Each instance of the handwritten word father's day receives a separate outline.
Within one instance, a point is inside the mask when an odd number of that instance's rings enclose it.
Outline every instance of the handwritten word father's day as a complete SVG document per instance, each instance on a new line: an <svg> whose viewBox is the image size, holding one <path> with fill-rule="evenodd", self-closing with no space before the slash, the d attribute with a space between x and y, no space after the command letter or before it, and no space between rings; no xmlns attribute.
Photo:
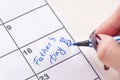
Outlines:
<svg viewBox="0 0 120 80"><path fill-rule="evenodd" d="M41 62L43 62L46 56L46 54L47 56L50 50L53 46L54 44L55 46L55 42L57 44L57 41L55 37L51 37L53 38L48 38L49 41L47 43L44 48L41 49L39 53L39 56L35 56L33 60L33 63L37 65L40 65ZM67 53L66 50L65 51L62 47L58 46L57 46L55 52L54 53L50 53L49 56L49 60L50 64L53 64L53 62L56 62L59 56L62 55L62 56L66 54ZM72 44L71 40L66 39L63 37L61 37L58 41L61 43L65 44L67 47L71 47L72 45Z"/></svg>

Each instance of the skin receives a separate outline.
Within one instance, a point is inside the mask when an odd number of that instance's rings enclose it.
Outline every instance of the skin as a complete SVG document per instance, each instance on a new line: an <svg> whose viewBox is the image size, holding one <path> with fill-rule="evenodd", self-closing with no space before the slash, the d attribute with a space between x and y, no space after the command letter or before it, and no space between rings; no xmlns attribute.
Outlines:
<svg viewBox="0 0 120 80"><path fill-rule="evenodd" d="M95 34L96 34L102 39L98 41L99 45L98 43L97 49L98 57L102 63L109 67L114 69L120 73L120 44L119 44L111 37L114 36L120 35L120 5L113 14L102 24L96 29Z"/></svg>

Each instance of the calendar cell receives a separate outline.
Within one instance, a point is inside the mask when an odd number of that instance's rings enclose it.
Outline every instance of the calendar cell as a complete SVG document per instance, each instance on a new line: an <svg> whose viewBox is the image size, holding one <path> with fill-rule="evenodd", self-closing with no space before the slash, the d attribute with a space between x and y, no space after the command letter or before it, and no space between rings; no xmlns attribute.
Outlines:
<svg viewBox="0 0 120 80"><path fill-rule="evenodd" d="M11 53L11 54L7 56L2 58L1 60L0 58L0 80L24 80L29 77L29 76L34 75L32 71L23 57L19 51L15 51L17 52Z"/></svg>
<svg viewBox="0 0 120 80"><path fill-rule="evenodd" d="M41 8L40 9L26 15L20 18L15 20L15 21L10 22L7 24L5 25L10 25L12 28L12 30L10 30L11 35L12 35L19 47L21 47L27 44L40 38L51 33L56 30L63 27L55 16L52 12L48 6L45 6Z"/></svg>
<svg viewBox="0 0 120 80"><path fill-rule="evenodd" d="M47 80L76 80L80 79L85 80L101 80L99 79L95 79L98 78L98 77L92 69L88 63L85 59L82 54L78 54L80 55L77 55L73 57L72 58L65 61L66 62L61 62L63 63L58 65L54 67L53 67L50 69L45 71L45 72L38 74L38 77L41 77L42 76L46 78L50 78ZM79 66L80 65L82 66ZM87 72L89 73L86 73Z"/></svg>
<svg viewBox="0 0 120 80"><path fill-rule="evenodd" d="M2 0L2 2L0 2L0 19L1 17L3 21L6 22L10 20L14 19L19 16L19 17L30 11L34 9L36 9L41 6L46 4L47 3L43 0Z"/></svg>
<svg viewBox="0 0 120 80"><path fill-rule="evenodd" d="M17 49L16 45L15 44L8 33L3 25L1 26L0 27L0 38L1 36L0 41L0 57L2 57Z"/></svg>

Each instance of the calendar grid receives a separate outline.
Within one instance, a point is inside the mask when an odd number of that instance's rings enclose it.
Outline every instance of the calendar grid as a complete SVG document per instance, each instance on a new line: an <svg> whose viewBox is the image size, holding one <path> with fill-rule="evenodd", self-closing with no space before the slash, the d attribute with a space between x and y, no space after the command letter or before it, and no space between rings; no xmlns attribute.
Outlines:
<svg viewBox="0 0 120 80"><path fill-rule="evenodd" d="M67 32L74 42L75 42L75 41L71 35L66 28L62 22L54 11L47 1L47 0L44 1L46 2L53 13L60 22ZM80 51L84 57L91 67L94 72L96 73L97 77L101 80L101 78L100 77L91 64L84 54L79 47L78 47Z"/></svg>
<svg viewBox="0 0 120 80"><path fill-rule="evenodd" d="M12 51L7 53L4 55L0 56L0 59L14 52L27 46L35 42L40 40L41 39L45 37L58 31L64 28L64 27L61 28L56 30L43 36L31 42L26 44L21 47L18 48L20 49L16 49Z"/></svg>
<svg viewBox="0 0 120 80"><path fill-rule="evenodd" d="M5 54L1 56L0 55L0 59L10 54L14 53L14 52L19 50L20 49L16 49L12 51Z"/></svg>
<svg viewBox="0 0 120 80"><path fill-rule="evenodd" d="M59 62L54 65L51 66L43 70L36 74L38 75L54 67L70 59L82 53L80 52L79 52L75 54ZM32 76L24 80L29 80L31 78L35 76L35 75Z"/></svg>
<svg viewBox="0 0 120 80"><path fill-rule="evenodd" d="M25 47L35 42L40 40L41 39L46 37L49 36L49 35L61 30L65 28L63 27L62 27L58 29L45 35L29 43L21 47L20 48L20 49Z"/></svg>
<svg viewBox="0 0 120 80"><path fill-rule="evenodd" d="M41 8L45 6L47 6L47 4L45 4L43 5L38 7L29 11L22 14L16 17L5 22L3 23L6 24L10 22L19 18L32 12ZM0 26L2 25L1 23Z"/></svg>
<svg viewBox="0 0 120 80"><path fill-rule="evenodd" d="M27 12L16 17L5 22L1 21L3 20L1 18L0 20L2 24L0 24L0 26L3 26L13 41L17 48L17 49L14 50L4 55L0 56L0 59L6 56L11 54L16 51L19 51L27 63L30 68L34 74L35 75L32 75L26 79L24 80L28 80L34 77L38 78L36 79L38 80L39 80L39 79L38 75L56 66L74 57L80 54L82 54L83 55L85 59L88 63L97 76L98 77L93 80L97 80L97 79L101 80L100 76L98 74L93 67L84 54L79 47L77 48L81 51L77 53L59 62L54 65L51 66L37 73L36 73L32 67L27 59L22 52L21 49L27 46L40 40L43 38L44 38L50 35L51 34L52 34L63 29L65 29L65 30L73 41L75 42L75 41L66 28L62 22L54 11L51 7L47 1L48 0L43 0L47 3L34 9ZM19 47L17 43L13 37L7 29L5 25L6 24L23 16L28 14L29 13L33 12L34 11L43 7L45 6L49 6L50 9L58 20L63 27L62 27L58 29L43 36L31 42L26 44L21 47Z"/></svg>
<svg viewBox="0 0 120 80"><path fill-rule="evenodd" d="M98 78L94 79L95 80L100 80L99 76Z"/></svg>
<svg viewBox="0 0 120 80"><path fill-rule="evenodd" d="M3 21L0 19L1 22L3 26L13 41L19 51L29 66L34 74L38 80L39 80L39 79L35 72L28 61L23 54L21 50L12 36L8 30L7 30L5 25Z"/></svg>

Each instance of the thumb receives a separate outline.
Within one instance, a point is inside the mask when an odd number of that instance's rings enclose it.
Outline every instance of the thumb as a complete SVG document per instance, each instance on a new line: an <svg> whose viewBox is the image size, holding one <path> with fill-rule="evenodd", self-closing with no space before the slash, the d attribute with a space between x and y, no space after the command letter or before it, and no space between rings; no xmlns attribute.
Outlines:
<svg viewBox="0 0 120 80"><path fill-rule="evenodd" d="M102 62L109 67L113 68L119 72L120 72L120 61L119 63L120 59L120 45L116 42L118 41L115 41L111 36L105 35L100 35L102 34L98 35L101 39L102 40L98 40L97 39L98 43L97 49L98 57L100 60Z"/></svg>

